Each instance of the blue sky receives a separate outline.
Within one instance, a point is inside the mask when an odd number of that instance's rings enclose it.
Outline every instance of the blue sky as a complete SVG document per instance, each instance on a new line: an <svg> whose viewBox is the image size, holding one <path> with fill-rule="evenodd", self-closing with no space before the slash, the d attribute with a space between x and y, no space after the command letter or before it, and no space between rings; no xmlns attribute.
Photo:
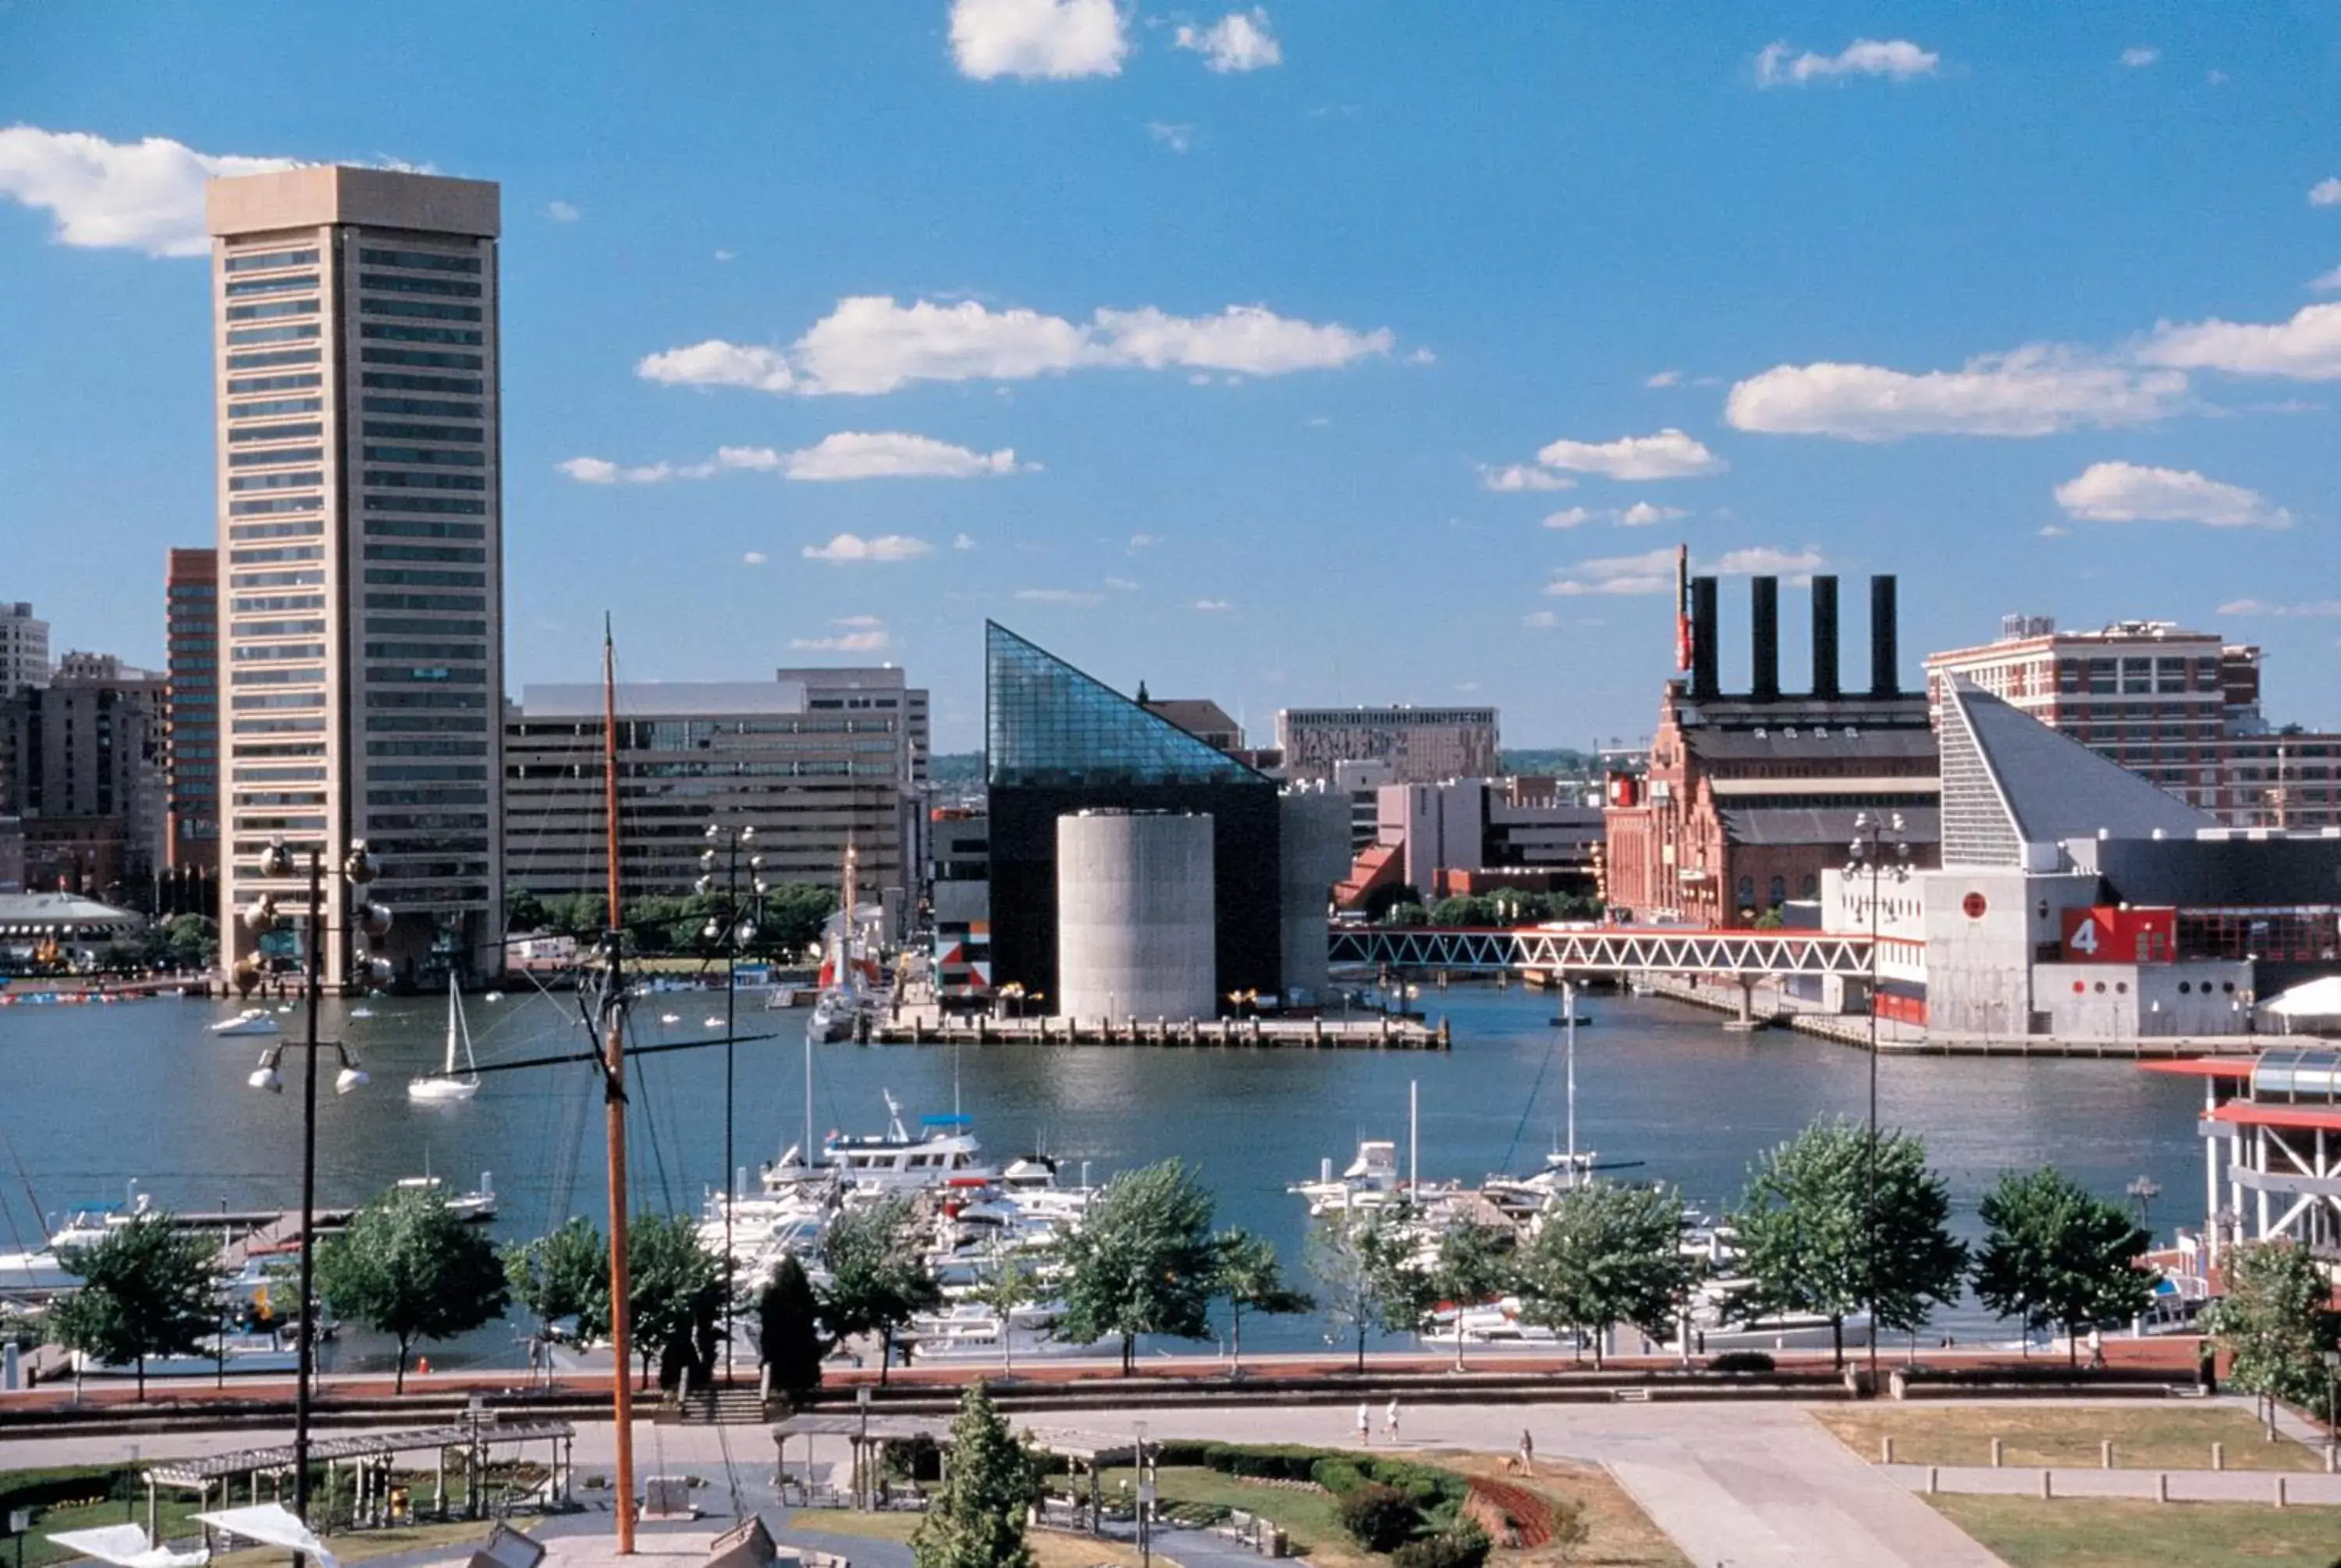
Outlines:
<svg viewBox="0 0 2341 1568"><path fill-rule="evenodd" d="M2341 17L2330 5L1401 5L1350 1L1184 10L1078 0L904 0L902 4L462 6L95 8L0 4L0 598L36 600L60 642L160 662L162 551L214 537L207 282L187 215L209 158L395 161L503 184L507 641L512 682L590 678L604 606L631 678L742 678L786 663L888 658L935 690L939 749L979 743L981 620L991 615L1123 688L1216 697L1264 737L1280 704L1494 701L1514 745L1647 733L1671 654L1659 554L1681 540L1711 569L1901 572L1905 655L1988 639L2003 612L2174 619L2266 646L2271 717L2341 727L2341 565L2334 480L2341 339ZM1727 585L1726 678L1743 666L1739 589Z"/></svg>

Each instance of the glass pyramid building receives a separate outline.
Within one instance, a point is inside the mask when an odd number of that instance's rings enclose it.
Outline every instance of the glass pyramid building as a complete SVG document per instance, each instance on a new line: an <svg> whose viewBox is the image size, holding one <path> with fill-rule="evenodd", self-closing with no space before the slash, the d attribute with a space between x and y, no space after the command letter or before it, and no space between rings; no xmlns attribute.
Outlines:
<svg viewBox="0 0 2341 1568"><path fill-rule="evenodd" d="M991 787L1032 785L1270 783L1264 776L995 622L986 622L986 703L987 781Z"/></svg>

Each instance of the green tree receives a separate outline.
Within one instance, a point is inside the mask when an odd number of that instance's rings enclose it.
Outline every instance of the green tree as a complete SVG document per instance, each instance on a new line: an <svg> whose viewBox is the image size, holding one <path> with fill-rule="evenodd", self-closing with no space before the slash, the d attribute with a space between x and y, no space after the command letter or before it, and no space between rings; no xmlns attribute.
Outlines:
<svg viewBox="0 0 2341 1568"><path fill-rule="evenodd" d="M1754 1285L1742 1299L1758 1312L1814 1314L1830 1321L1836 1365L1843 1366L1843 1322L1855 1309L1874 1305L1872 1335L1886 1329L1914 1330L1927 1321L1933 1305L1955 1301L1966 1271L1966 1249L1948 1234L1948 1184L1927 1166L1923 1141L1900 1130L1883 1132L1877 1140L1875 1213L1870 1203L1869 1136L1867 1128L1841 1120L1817 1124L1758 1157L1740 1208L1729 1216L1743 1248L1742 1265Z"/></svg>
<svg viewBox="0 0 2341 1568"><path fill-rule="evenodd" d="M2206 1329L2231 1356L2234 1385L2270 1401L2279 1399L2314 1408L2326 1399L2330 1376L2322 1361L2323 1351L2335 1346L2337 1315L2331 1308L2331 1287L2318 1261L2303 1246L2282 1241L2238 1245L2228 1253L2226 1266L2226 1293L2206 1314Z"/></svg>
<svg viewBox="0 0 2341 1568"><path fill-rule="evenodd" d="M1464 1312L1504 1293L1511 1286L1515 1271L1515 1236L1509 1229L1463 1221L1451 1226L1440 1235L1435 1255L1417 1273L1417 1322L1427 1335L1439 1305L1446 1305L1453 1309L1455 1366L1459 1371L1465 1366Z"/></svg>
<svg viewBox="0 0 2341 1568"><path fill-rule="evenodd" d="M785 1255L757 1299L761 1363L770 1370L771 1387L796 1404L820 1386L822 1374L823 1347L819 1332L819 1303L802 1265L794 1255Z"/></svg>
<svg viewBox="0 0 2341 1568"><path fill-rule="evenodd" d="M881 1384L885 1384L898 1332L917 1314L935 1310L942 1301L940 1286L924 1263L909 1201L898 1197L864 1210L841 1215L827 1229L821 1243L822 1259L832 1277L822 1296L822 1318L832 1343L860 1335L877 1334L882 1341Z"/></svg>
<svg viewBox="0 0 2341 1568"><path fill-rule="evenodd" d="M394 1339L397 1345L395 1387L401 1393L411 1350L419 1342L443 1339L486 1325L503 1312L511 1295L503 1267L483 1234L454 1215L435 1190L393 1186L357 1211L343 1234L316 1243L315 1271L318 1294L336 1312Z"/></svg>
<svg viewBox="0 0 2341 1568"><path fill-rule="evenodd" d="M1336 1334L1354 1336L1357 1369L1363 1372L1368 1337L1377 1328L1400 1332L1414 1327L1420 1319L1418 1282L1410 1267L1412 1244L1390 1217L1377 1210L1360 1216L1330 1215L1311 1228L1306 1245L1307 1267L1320 1288L1320 1300Z"/></svg>
<svg viewBox="0 0 2341 1568"><path fill-rule="evenodd" d="M696 1224L686 1215L637 1216L628 1228L629 1292L633 1348L643 1360L646 1388L652 1363L659 1365L661 1386L672 1386L687 1366L692 1385L704 1385L712 1374L715 1345L725 1297L725 1274L722 1259L699 1245Z"/></svg>
<svg viewBox="0 0 2341 1568"><path fill-rule="evenodd" d="M1063 1244L1066 1309L1060 1329L1071 1340L1082 1343L1119 1335L1122 1372L1133 1371L1135 1338L1141 1333L1196 1340L1210 1336L1208 1304L1215 1287L1216 1258L1210 1233L1213 1200L1186 1166L1174 1158L1115 1176L1092 1200L1080 1226Z"/></svg>
<svg viewBox="0 0 2341 1568"><path fill-rule="evenodd" d="M507 1245L500 1254L513 1300L538 1319L541 1337L550 1339L555 1323L574 1318L581 1325L607 1319L609 1249L598 1227L583 1216L573 1216L552 1234Z"/></svg>
<svg viewBox="0 0 2341 1568"><path fill-rule="evenodd" d="M543 930L550 922L548 905L539 895L523 888L506 886L503 902L507 930L517 933L531 933Z"/></svg>
<svg viewBox="0 0 2341 1568"><path fill-rule="evenodd" d="M1233 1227L1213 1237L1215 1293L1228 1301L1230 1310L1231 1368L1240 1368L1241 1325L1246 1310L1277 1315L1300 1314L1314 1310L1315 1301L1308 1295L1286 1285L1273 1244L1269 1239Z"/></svg>
<svg viewBox="0 0 2341 1568"><path fill-rule="evenodd" d="M824 923L840 905L836 888L804 883L785 883L771 888L763 901L757 946L760 949L792 958L813 947L821 939Z"/></svg>
<svg viewBox="0 0 2341 1568"><path fill-rule="evenodd" d="M911 1540L915 1568L1033 1568L1034 1559L1024 1536L1025 1516L1039 1494L1039 1474L1034 1460L992 1404L985 1384L979 1380L963 1393L953 1424L951 1459L943 1482Z"/></svg>
<svg viewBox="0 0 2341 1568"><path fill-rule="evenodd" d="M59 1344L106 1364L135 1364L138 1398L144 1400L145 1364L149 1357L194 1355L220 1325L214 1297L216 1245L201 1233L176 1230L162 1214L144 1214L110 1230L105 1239L89 1246L62 1249L58 1262L83 1281L79 1288L51 1308L49 1327Z"/></svg>
<svg viewBox="0 0 2341 1568"><path fill-rule="evenodd" d="M1987 1236L1975 1261L1974 1280L1977 1296L1997 1315L2018 1317L2027 1330L2061 1324L2068 1336L2068 1360L2077 1361L2079 1334L2090 1325L2131 1318L2145 1310L2152 1299L2152 1278L2137 1265L2151 1239L2123 1206L2095 1196L2052 1166L2027 1173L2005 1172L1979 1206Z"/></svg>
<svg viewBox="0 0 2341 1568"><path fill-rule="evenodd" d="M1558 1193L1543 1215L1541 1227L1524 1249L1520 1270L1523 1318L1558 1331L1571 1330L1591 1343L1597 1367L1603 1362L1606 1336L1621 1322L1659 1339L1674 1326L1685 1298L1699 1275L1699 1264L1681 1252L1682 1205L1671 1188L1629 1186L1596 1179Z"/></svg>
<svg viewBox="0 0 2341 1568"><path fill-rule="evenodd" d="M992 1311L999 1324L1002 1370L1011 1368L1013 1316L1019 1309L1041 1298L1041 1285L1035 1258L1013 1249L1001 1249L987 1264L969 1295L971 1299Z"/></svg>

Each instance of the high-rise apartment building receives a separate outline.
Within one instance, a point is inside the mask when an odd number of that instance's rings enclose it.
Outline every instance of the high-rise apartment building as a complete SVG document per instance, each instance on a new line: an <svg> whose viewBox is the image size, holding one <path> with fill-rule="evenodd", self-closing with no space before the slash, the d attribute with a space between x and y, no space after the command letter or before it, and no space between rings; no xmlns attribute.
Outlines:
<svg viewBox="0 0 2341 1568"><path fill-rule="evenodd" d="M224 768L222 902L231 964L254 955L255 937L234 916L267 890L292 907L304 885L260 878L256 860L272 840L322 849L330 868L361 839L382 860L368 898L393 912L392 931L373 948L405 978L501 968L501 566L498 187L493 184L368 169L316 167L212 181L206 193L214 264ZM361 958L352 939L347 896L330 898L324 968L330 985L351 984Z"/></svg>
<svg viewBox="0 0 2341 1568"><path fill-rule="evenodd" d="M165 682L161 674L125 666L114 655L68 652L49 685L25 688L0 700L0 817L21 818L25 886L30 889L81 891L115 903L147 905L163 853L164 810L162 710Z"/></svg>
<svg viewBox="0 0 2341 1568"><path fill-rule="evenodd" d="M30 686L45 685L49 677L49 623L35 617L30 601L0 602L0 699Z"/></svg>
<svg viewBox="0 0 2341 1568"><path fill-rule="evenodd" d="M1501 773L1496 708L1420 708L1399 706L1374 708L1289 709L1278 712L1277 735L1286 777L1293 782L1333 781L1336 765L1341 761L1377 760L1389 763L1394 783L1436 783L1456 779L1497 777Z"/></svg>
<svg viewBox="0 0 2341 1568"><path fill-rule="evenodd" d="M168 551L165 584L167 687L164 719L168 809L165 862L173 871L216 871L219 861L219 729L218 551L214 549L174 549Z"/></svg>

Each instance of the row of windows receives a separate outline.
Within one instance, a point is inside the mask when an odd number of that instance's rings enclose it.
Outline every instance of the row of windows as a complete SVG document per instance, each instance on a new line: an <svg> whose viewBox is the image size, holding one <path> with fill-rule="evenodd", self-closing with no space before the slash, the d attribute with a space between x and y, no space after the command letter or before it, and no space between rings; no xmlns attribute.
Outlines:
<svg viewBox="0 0 2341 1568"><path fill-rule="evenodd" d="M393 391L413 391L432 392L479 395L483 392L483 381L480 378L411 375L393 372L362 372L360 380L361 386Z"/></svg>
<svg viewBox="0 0 2341 1568"><path fill-rule="evenodd" d="M244 442L321 437L323 425L317 422L239 427L231 431L227 438L231 444Z"/></svg>
<svg viewBox="0 0 2341 1568"><path fill-rule="evenodd" d="M235 517L314 511L323 503L316 495L279 499L231 501L229 508L231 518ZM314 521L299 526L302 532L314 532L316 525ZM232 527L231 537L236 536Z"/></svg>
<svg viewBox="0 0 2341 1568"><path fill-rule="evenodd" d="M232 346L316 340L320 334L320 328L314 323L242 328L227 332L225 342Z"/></svg>
<svg viewBox="0 0 2341 1568"><path fill-rule="evenodd" d="M432 489L483 491L486 487L485 478L477 475L420 473L393 470L366 470L364 473L364 483L369 486L393 489Z"/></svg>
<svg viewBox="0 0 2341 1568"><path fill-rule="evenodd" d="M239 566L275 562L322 560L322 545L300 546L279 546L271 548L231 550L231 565Z"/></svg>
<svg viewBox="0 0 2341 1568"><path fill-rule="evenodd" d="M366 707L377 709L473 709L486 707L486 696L483 692L438 690L409 691L369 690L366 694Z"/></svg>
<svg viewBox="0 0 2341 1568"><path fill-rule="evenodd" d="M370 585L450 588L485 587L484 572L418 569L367 568L364 573L364 581Z"/></svg>
<svg viewBox="0 0 2341 1568"><path fill-rule="evenodd" d="M325 699L322 690L298 692L237 695L232 699L231 708L240 711L275 709L304 709L321 707Z"/></svg>
<svg viewBox="0 0 2341 1568"><path fill-rule="evenodd" d="M459 255L424 251L361 247L359 256L360 263L423 270L478 273L482 269L481 260L475 255Z"/></svg>
<svg viewBox="0 0 2341 1568"><path fill-rule="evenodd" d="M234 662L307 660L322 660L326 650L322 642L310 643L254 645L240 644L233 651Z"/></svg>
<svg viewBox="0 0 2341 1568"><path fill-rule="evenodd" d="M230 675L231 686L238 686L314 684L324 681L325 672L320 668L311 666L281 668L256 667L234 669Z"/></svg>
<svg viewBox="0 0 2341 1568"><path fill-rule="evenodd" d="M364 510L369 512L378 511L469 515L485 515L484 501L471 499L387 496L376 494L366 496L364 501Z"/></svg>
<svg viewBox="0 0 2341 1568"><path fill-rule="evenodd" d="M322 375L314 373L294 373L231 379L227 385L228 395L234 397L277 392L313 389L322 386Z"/></svg>
<svg viewBox="0 0 2341 1568"><path fill-rule="evenodd" d="M282 538L316 537L322 529L321 519L312 518L278 522L232 524L229 531L231 540L234 541ZM290 510L301 510L297 505Z"/></svg>
<svg viewBox="0 0 2341 1568"><path fill-rule="evenodd" d="M325 606L324 596L308 595L270 596L235 599L231 601L231 611L239 614L250 612L275 612L309 610L322 610Z"/></svg>
<svg viewBox="0 0 2341 1568"><path fill-rule="evenodd" d="M321 732L324 726L322 718L300 719L235 719L231 728L235 734L284 734ZM239 755L249 754L240 743L236 749Z"/></svg>
<svg viewBox="0 0 2341 1568"><path fill-rule="evenodd" d="M298 448L247 451L229 453L228 464L231 468L262 466L292 462L315 463L323 461L324 453L321 447ZM231 488L238 488L234 481L231 480Z"/></svg>
<svg viewBox="0 0 2341 1568"><path fill-rule="evenodd" d="M233 780L238 783L283 783L321 781L325 778L325 770L321 767L239 768L231 769Z"/></svg>
<svg viewBox="0 0 2341 1568"><path fill-rule="evenodd" d="M323 791L236 791L233 803L239 808L274 808L323 806L326 801Z"/></svg>
<svg viewBox="0 0 2341 1568"><path fill-rule="evenodd" d="M361 313L473 323L483 321L483 312L481 306L442 303L426 300L366 298L361 302Z"/></svg>
<svg viewBox="0 0 2341 1568"><path fill-rule="evenodd" d="M234 749L234 754L239 759L259 758L310 758L324 756L324 746L316 743L285 743L251 744L239 742Z"/></svg>
<svg viewBox="0 0 2341 1568"><path fill-rule="evenodd" d="M374 829L409 831L466 830L484 832L489 821L483 813L405 813L368 816L368 825Z"/></svg>
<svg viewBox="0 0 2341 1568"><path fill-rule="evenodd" d="M314 273L227 283L224 292L230 299L315 289L319 276Z"/></svg>
<svg viewBox="0 0 2341 1568"><path fill-rule="evenodd" d="M364 533L369 536L476 540L484 540L485 524L478 523L369 517L364 521ZM468 559L484 559L483 553Z"/></svg>
<svg viewBox="0 0 2341 1568"><path fill-rule="evenodd" d="M483 343L483 332L478 328L427 326L367 322L361 323L360 337L368 340L423 342L476 346Z"/></svg>
<svg viewBox="0 0 2341 1568"><path fill-rule="evenodd" d="M480 594L424 594L377 593L369 592L364 597L364 608L368 610L398 610L425 611L483 611L486 608L484 596Z"/></svg>
<svg viewBox="0 0 2341 1568"><path fill-rule="evenodd" d="M302 471L236 476L230 479L228 487L231 491L295 488L317 488L322 482L322 474L320 471L311 470Z"/></svg>
<svg viewBox="0 0 2341 1568"><path fill-rule="evenodd" d="M322 635L326 629L324 620L269 620L239 622L234 629L238 635L251 637Z"/></svg>
<svg viewBox="0 0 2341 1568"><path fill-rule="evenodd" d="M485 456L483 452L474 450L445 450L369 444L364 448L364 457L369 461L413 463L429 465L476 467L485 466Z"/></svg>
<svg viewBox="0 0 2341 1568"><path fill-rule="evenodd" d="M363 422L362 433L368 438L401 439L479 444L484 440L484 432L478 427L372 421ZM368 456L375 455L374 450L368 449Z"/></svg>
<svg viewBox="0 0 2341 1568"><path fill-rule="evenodd" d="M366 772L370 780L395 781L400 780L480 780L487 777L484 766L474 764L401 764L369 768Z"/></svg>
<svg viewBox="0 0 2341 1568"><path fill-rule="evenodd" d="M374 713L366 716L364 727L369 733L477 733L487 729L487 721L483 716L457 714L412 715Z"/></svg>
<svg viewBox="0 0 2341 1568"><path fill-rule="evenodd" d="M453 685L477 685L484 683L485 671L475 668L452 668L443 665L427 666L371 666L365 672L370 682L389 685L426 684ZM480 658L481 654L474 651L459 657Z"/></svg>
<svg viewBox="0 0 2341 1568"><path fill-rule="evenodd" d="M298 266L315 265L319 259L319 252L314 248L262 253L239 253L226 258L224 270L230 273L250 271L273 270Z"/></svg>
<svg viewBox="0 0 2341 1568"><path fill-rule="evenodd" d="M433 739L429 740L371 740L366 743L365 752L368 757L477 757L485 755L487 748L484 739Z"/></svg>
<svg viewBox="0 0 2341 1568"><path fill-rule="evenodd" d="M317 313L320 303L314 299L281 300L229 306L224 313L229 322L262 321Z"/></svg>
<svg viewBox="0 0 2341 1568"><path fill-rule="evenodd" d="M364 560L484 563L485 549L475 546L416 546L368 544L364 551ZM472 582L483 584L483 579L473 578ZM368 581L376 581L370 573Z"/></svg>
<svg viewBox="0 0 2341 1568"><path fill-rule="evenodd" d="M367 635L484 638L486 630L485 621L430 620L392 617L368 617L364 624Z"/></svg>
<svg viewBox="0 0 2341 1568"><path fill-rule="evenodd" d="M362 273L359 280L362 288L366 290L436 295L459 298L482 298L483 292L481 283L450 279L409 277L393 274Z"/></svg>
<svg viewBox="0 0 2341 1568"><path fill-rule="evenodd" d="M434 351L393 349L367 347L361 350L361 362L372 364L390 364L454 369L482 370L484 365L483 356L474 353L462 353ZM298 362L287 360L276 362Z"/></svg>
<svg viewBox="0 0 2341 1568"><path fill-rule="evenodd" d="M483 405L477 402L448 402L407 398L368 396L361 400L363 412L437 416L476 420L483 417ZM368 424L364 433L403 433L386 428L378 432L374 425Z"/></svg>
<svg viewBox="0 0 2341 1568"><path fill-rule="evenodd" d="M323 568L296 571L271 571L238 572L232 577L232 586L236 589L254 589L319 586L324 582Z"/></svg>

